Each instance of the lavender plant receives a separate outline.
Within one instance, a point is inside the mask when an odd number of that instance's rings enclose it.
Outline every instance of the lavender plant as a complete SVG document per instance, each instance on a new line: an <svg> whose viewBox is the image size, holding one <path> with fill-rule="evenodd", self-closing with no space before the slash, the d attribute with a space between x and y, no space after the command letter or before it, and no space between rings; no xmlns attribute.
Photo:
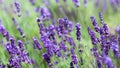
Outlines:
<svg viewBox="0 0 120 68"><path fill-rule="evenodd" d="M43 0L40 1L36 0L27 0L29 1L18 0L12 1L0 0L0 32L0 68L119 68L120 66L120 61L119 63L120 55L119 47L120 39L120 26L118 26L115 30L115 28L118 23L120 16L118 12L115 11L119 11L119 0L112 0L108 1L98 0L94 1L94 0L90 1L86 0ZM95 16L90 16L95 14L99 15L99 19ZM118 21L116 25L116 23L116 17ZM113 12L110 12L111 10L115 10ZM107 11L110 13L107 13L103 11ZM113 16L112 20L111 16ZM115 25L114 23L110 22L115 22ZM98 9L94 8L97 7ZM114 31L114 33L111 32ZM107 8L110 7L112 8ZM101 11L103 12L98 12ZM111 29L114 28L113 30Z"/></svg>

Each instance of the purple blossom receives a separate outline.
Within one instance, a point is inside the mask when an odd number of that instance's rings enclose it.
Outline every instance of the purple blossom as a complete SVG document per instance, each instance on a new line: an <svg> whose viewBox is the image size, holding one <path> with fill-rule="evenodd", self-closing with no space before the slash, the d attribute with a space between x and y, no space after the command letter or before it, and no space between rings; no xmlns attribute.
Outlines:
<svg viewBox="0 0 120 68"><path fill-rule="evenodd" d="M119 35L120 33L120 26L117 26L116 31Z"/></svg>
<svg viewBox="0 0 120 68"><path fill-rule="evenodd" d="M81 30L80 32L81 28L81 27L79 23L77 23L76 26L76 32L77 40L79 40L80 42L81 38Z"/></svg>
<svg viewBox="0 0 120 68"><path fill-rule="evenodd" d="M47 53L44 53L43 56L44 60L48 63L52 63L51 62L50 58Z"/></svg>
<svg viewBox="0 0 120 68"><path fill-rule="evenodd" d="M35 0L29 0L29 2L33 5L35 5Z"/></svg>
<svg viewBox="0 0 120 68"><path fill-rule="evenodd" d="M37 37L33 37L34 45L34 47L40 50L42 49L42 47L36 38Z"/></svg>
<svg viewBox="0 0 120 68"><path fill-rule="evenodd" d="M114 66L112 62L112 59L108 57L103 57L103 62L106 64L107 68L114 68Z"/></svg>
<svg viewBox="0 0 120 68"><path fill-rule="evenodd" d="M96 39L95 32L93 32L88 26L88 32L91 38L92 44L94 45L98 45L96 44L100 41L99 40L97 37Z"/></svg>
<svg viewBox="0 0 120 68"><path fill-rule="evenodd" d="M63 41L62 40L59 44L61 50L66 51L67 49L67 47Z"/></svg>
<svg viewBox="0 0 120 68"><path fill-rule="evenodd" d="M78 64L78 60L77 55L72 55L71 58L72 56L72 61L74 64Z"/></svg>
<svg viewBox="0 0 120 68"><path fill-rule="evenodd" d="M92 16L90 17L93 25L96 32L100 32L100 27L99 27L97 22L95 18Z"/></svg>
<svg viewBox="0 0 120 68"><path fill-rule="evenodd" d="M20 40L18 40L18 45L20 50L22 51L26 50L24 48L24 45L22 41Z"/></svg>
<svg viewBox="0 0 120 68"><path fill-rule="evenodd" d="M84 4L86 8L87 5L87 0L84 0Z"/></svg>
<svg viewBox="0 0 120 68"><path fill-rule="evenodd" d="M51 14L49 10L47 8L41 7L40 10L40 12L42 20L49 20L51 18Z"/></svg>
<svg viewBox="0 0 120 68"><path fill-rule="evenodd" d="M78 7L80 6L80 1L78 0L72 0L75 6Z"/></svg>
<svg viewBox="0 0 120 68"><path fill-rule="evenodd" d="M14 4L16 8L16 10L19 14L20 10L20 5L18 1L17 0Z"/></svg>

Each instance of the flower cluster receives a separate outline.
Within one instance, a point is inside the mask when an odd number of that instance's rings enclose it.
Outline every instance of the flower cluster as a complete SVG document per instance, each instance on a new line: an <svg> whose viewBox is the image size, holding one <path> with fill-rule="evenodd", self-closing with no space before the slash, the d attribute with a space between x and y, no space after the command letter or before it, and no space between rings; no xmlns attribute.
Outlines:
<svg viewBox="0 0 120 68"><path fill-rule="evenodd" d="M53 68L58 68L61 64L61 68L65 67L70 68L82 68L80 67L87 68L83 66L89 66L89 64L91 68L92 64L91 61L95 60L96 64L92 66L97 65L97 68L118 68L114 62L119 60L113 60L116 59L120 59L120 53L119 49L120 39L120 26L117 27L115 34L110 34L108 26L105 22L103 18L102 12L99 12L99 15L100 23L96 21L98 20L93 16L90 17L93 27L93 29L90 25L88 20L87 22L83 13L83 19L81 13L81 19L77 18L77 13L79 16L79 12L68 8L68 0L55 0L57 5L57 9L56 6L52 8L50 7L55 5L51 4L55 2L48 0L42 0L42 4L43 3L45 7L42 7L41 4L39 5L36 0L29 0L29 3L33 4L31 5L35 10L32 11L28 6L28 10L24 9L22 5L22 4L19 3L23 1L14 1L14 3L10 5L13 11L15 6L15 12L12 14L11 9L7 8L4 1L2 5L1 4L1 0L0 1L0 6L2 6L4 6L4 10L6 10L7 14L5 15L10 16L10 20L12 20L14 26L18 31L22 37L18 37L12 33L11 32L11 31L6 30L10 27L6 28L5 27L5 26L9 26L13 25L10 23L11 25L6 25L3 17L4 24L0 18L0 42L2 39L2 44L1 44L5 52L5 57L6 63L3 62L4 60L3 61L0 55L0 68L24 68L23 66L27 64L27 66L33 65L30 67L34 66L34 68L48 68L46 67ZM33 23L26 23L32 26L34 23L34 25L38 25L38 27L34 26L33 26L36 30L36 31L30 30L33 34L28 36L22 29L17 21L24 18L24 11L28 14L27 18L24 20L28 19ZM110 6L116 11L120 5L120 0L116 0L104 1L105 2L98 0L95 1L96 8L97 7L101 6L100 3L102 3L102 5L102 9L106 11L108 2L110 2ZM79 7L82 1L78 0L71 0L74 5L79 8L75 8L75 9L84 11L83 8ZM87 10L88 0L84 0L84 5ZM91 51L92 55L87 51L91 50L87 47L91 46L90 47L92 46ZM36 21L33 19L31 15L36 18L37 17ZM57 14L55 16L53 10L55 10ZM17 13L19 17L13 15ZM91 41L90 43L89 41L89 36ZM64 7L61 3L65 4ZM15 28L11 28L12 31ZM88 31L88 36L86 32L86 31ZM7 20L10 22L9 19L5 19ZM63 65L65 62L66 66ZM37 34L37 30L39 33ZM93 59L90 57L94 57ZM87 12L86 9L85 12ZM44 65L44 67L41 66ZM36 14L31 14L34 13ZM20 15L23 14L22 16ZM73 23L76 22L78 23Z"/></svg>
<svg viewBox="0 0 120 68"><path fill-rule="evenodd" d="M95 32L93 32L88 26L88 31L91 38L91 40L93 44L93 45L97 45L95 46L93 46L92 51L92 52L96 59L97 65L98 63L98 68L102 68L103 66L103 62L105 64L107 68L114 68L115 67L112 61L112 58L109 57L109 53L111 53L108 51L112 50L114 54L115 57L118 58L120 57L119 46L117 45L119 45L117 37L114 35L111 36L109 33L107 23L106 25L103 21L102 13L100 11L99 15L100 13L100 18L102 26L100 27L96 22L94 18L93 20L94 16L93 18L92 16L92 20L94 28L96 32ZM98 39L95 35L95 33L98 32L100 36ZM118 39L119 37L119 30L120 32L119 28L119 26L116 30L118 34ZM100 28L99 31L95 29L97 28L96 27ZM99 51L100 48L101 51Z"/></svg>

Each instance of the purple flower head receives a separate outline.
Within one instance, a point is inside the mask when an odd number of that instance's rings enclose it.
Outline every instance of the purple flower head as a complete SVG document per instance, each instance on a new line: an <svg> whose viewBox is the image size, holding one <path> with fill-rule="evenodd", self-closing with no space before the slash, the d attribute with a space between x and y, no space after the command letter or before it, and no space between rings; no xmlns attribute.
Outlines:
<svg viewBox="0 0 120 68"><path fill-rule="evenodd" d="M74 46L73 47L76 45L75 44L75 43L72 37L68 36L64 36L66 37L66 42L67 40L69 44Z"/></svg>
<svg viewBox="0 0 120 68"><path fill-rule="evenodd" d="M116 31L120 36L120 26L117 26Z"/></svg>
<svg viewBox="0 0 120 68"><path fill-rule="evenodd" d="M70 57L72 57L72 61L75 65L76 64L78 63L77 55L73 55Z"/></svg>
<svg viewBox="0 0 120 68"><path fill-rule="evenodd" d="M22 41L20 40L18 40L18 45L21 51L24 51L24 45Z"/></svg>
<svg viewBox="0 0 120 68"><path fill-rule="evenodd" d="M18 24L15 18L13 16L12 20L15 26L16 26L17 28Z"/></svg>
<svg viewBox="0 0 120 68"><path fill-rule="evenodd" d="M84 0L84 4L86 8L87 5L87 0Z"/></svg>
<svg viewBox="0 0 120 68"><path fill-rule="evenodd" d="M90 17L92 22L93 26L98 26L98 24L95 18L93 17L95 16L92 16Z"/></svg>
<svg viewBox="0 0 120 68"><path fill-rule="evenodd" d="M7 34L8 33L5 28L1 23L0 26L0 33L5 37Z"/></svg>
<svg viewBox="0 0 120 68"><path fill-rule="evenodd" d="M11 47L10 43L7 43L5 46L6 50L10 53L8 54L12 54L12 45Z"/></svg>
<svg viewBox="0 0 120 68"><path fill-rule="evenodd" d="M18 1L17 0L14 4L18 13L20 12L20 5Z"/></svg>
<svg viewBox="0 0 120 68"><path fill-rule="evenodd" d="M79 40L80 42L81 38L81 30L80 32L81 28L81 27L79 23L77 23L76 26L76 32L77 40Z"/></svg>
<svg viewBox="0 0 120 68"><path fill-rule="evenodd" d="M99 12L99 17L102 24L104 23L102 12Z"/></svg>
<svg viewBox="0 0 120 68"><path fill-rule="evenodd" d="M78 7L80 6L80 1L78 0L72 0L75 6Z"/></svg>
<svg viewBox="0 0 120 68"><path fill-rule="evenodd" d="M75 51L72 47L71 49L71 54L74 55L75 53Z"/></svg>
<svg viewBox="0 0 120 68"><path fill-rule="evenodd" d="M19 26L17 29L20 33L20 36L21 34L24 39L26 36L23 31Z"/></svg>
<svg viewBox="0 0 120 68"><path fill-rule="evenodd" d="M44 53L43 55L44 59L47 63L51 63L50 57L49 57L47 53Z"/></svg>
<svg viewBox="0 0 120 68"><path fill-rule="evenodd" d="M103 57L103 62L106 64L107 68L114 68L114 66L112 62L112 59L108 57Z"/></svg>
<svg viewBox="0 0 120 68"><path fill-rule="evenodd" d="M61 50L66 51L67 49L67 47L63 41L62 40L59 44Z"/></svg>
<svg viewBox="0 0 120 68"><path fill-rule="evenodd" d="M34 45L34 47L40 50L42 49L42 47L36 38L37 37L33 37Z"/></svg>
<svg viewBox="0 0 120 68"><path fill-rule="evenodd" d="M100 32L100 27L99 27L97 22L95 18L93 17L95 16L92 16L90 17L93 25L96 32Z"/></svg>
<svg viewBox="0 0 120 68"><path fill-rule="evenodd" d="M11 45L14 45L15 44L15 40L13 36L10 36Z"/></svg>
<svg viewBox="0 0 120 68"><path fill-rule="evenodd" d="M67 25L69 32L72 32L73 30L73 26L72 21L68 21L68 25Z"/></svg>
<svg viewBox="0 0 120 68"><path fill-rule="evenodd" d="M43 20L49 19L48 20L51 18L51 14L49 10L47 8L41 7L40 9L40 13Z"/></svg>
<svg viewBox="0 0 120 68"><path fill-rule="evenodd" d="M59 0L55 0L57 4L58 2L59 4Z"/></svg>
<svg viewBox="0 0 120 68"><path fill-rule="evenodd" d="M104 23L103 25L104 33L107 37L109 34L108 28L107 24Z"/></svg>
<svg viewBox="0 0 120 68"><path fill-rule="evenodd" d="M59 29L58 27L60 33L62 34L66 34L65 23L64 19L63 18L59 18L58 21L59 25Z"/></svg>
<svg viewBox="0 0 120 68"><path fill-rule="evenodd" d="M99 40L97 37L96 39L95 32L93 32L88 26L88 32L91 38L92 44L94 45L98 45L96 44L100 41Z"/></svg>
<svg viewBox="0 0 120 68"><path fill-rule="evenodd" d="M43 0L44 4L48 7L50 6L50 1L48 0Z"/></svg>
<svg viewBox="0 0 120 68"><path fill-rule="evenodd" d="M29 0L29 2L33 5L35 5L35 0Z"/></svg>

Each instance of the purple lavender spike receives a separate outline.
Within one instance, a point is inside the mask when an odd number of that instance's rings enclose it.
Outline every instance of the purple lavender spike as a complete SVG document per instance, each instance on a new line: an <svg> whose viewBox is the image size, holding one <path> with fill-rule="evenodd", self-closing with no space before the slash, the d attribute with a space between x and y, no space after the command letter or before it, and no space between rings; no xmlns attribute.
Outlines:
<svg viewBox="0 0 120 68"><path fill-rule="evenodd" d="M116 31L118 34L118 43L120 43L120 26L118 26L116 30Z"/></svg>
<svg viewBox="0 0 120 68"><path fill-rule="evenodd" d="M66 35L65 37L67 42L68 42L74 49L76 45L72 37Z"/></svg>
<svg viewBox="0 0 120 68"><path fill-rule="evenodd" d="M47 8L41 7L40 10L41 17L43 21L48 20L51 18L51 14L49 10Z"/></svg>
<svg viewBox="0 0 120 68"><path fill-rule="evenodd" d="M61 50L66 51L67 51L67 48L64 42L62 40L59 44Z"/></svg>
<svg viewBox="0 0 120 68"><path fill-rule="evenodd" d="M14 17L13 16L12 20L15 26L16 26L17 28L18 24Z"/></svg>
<svg viewBox="0 0 120 68"><path fill-rule="evenodd" d="M73 25L72 21L68 21L68 25L67 25L69 33L70 32L74 31L73 30Z"/></svg>
<svg viewBox="0 0 120 68"><path fill-rule="evenodd" d="M99 17L102 24L104 23L102 12L99 12Z"/></svg>
<svg viewBox="0 0 120 68"><path fill-rule="evenodd" d="M72 0L75 6L78 7L80 6L80 1L78 0Z"/></svg>
<svg viewBox="0 0 120 68"><path fill-rule="evenodd" d="M92 16L90 17L95 30L95 31L99 33L100 31L100 27L99 27L97 22L95 18L93 17L95 16Z"/></svg>
<svg viewBox="0 0 120 68"><path fill-rule="evenodd" d="M87 0L84 0L84 4L86 8L87 6Z"/></svg>
<svg viewBox="0 0 120 68"><path fill-rule="evenodd" d="M72 61L74 64L78 64L78 60L77 55L72 55L71 58L72 56Z"/></svg>
<svg viewBox="0 0 120 68"><path fill-rule="evenodd" d="M88 26L88 32L91 38L92 42L93 45L97 45L97 44L99 41L97 37L96 39L95 32L93 32Z"/></svg>
<svg viewBox="0 0 120 68"><path fill-rule="evenodd" d="M57 4L58 2L59 4L59 0L55 0Z"/></svg>
<svg viewBox="0 0 120 68"><path fill-rule="evenodd" d="M35 48L39 49L40 51L42 48L42 47L36 38L37 37L33 37L34 44Z"/></svg>
<svg viewBox="0 0 120 68"><path fill-rule="evenodd" d="M97 64L98 68L103 68L102 63L102 61L97 59L96 62L97 60Z"/></svg>
<svg viewBox="0 0 120 68"><path fill-rule="evenodd" d="M35 0L29 0L29 2L33 5L35 5Z"/></svg>
<svg viewBox="0 0 120 68"><path fill-rule="evenodd" d="M19 2L15 2L14 4L18 13L20 12L20 6Z"/></svg>
<svg viewBox="0 0 120 68"><path fill-rule="evenodd" d="M20 33L20 36L21 34L24 39L26 36L23 31L19 26L17 29Z"/></svg>
<svg viewBox="0 0 120 68"><path fill-rule="evenodd" d="M80 42L81 38L81 30L80 32L81 28L81 27L79 23L77 23L76 26L76 32L77 40L79 40Z"/></svg>
<svg viewBox="0 0 120 68"><path fill-rule="evenodd" d="M18 45L21 51L24 51L24 45L22 41L20 40L18 40Z"/></svg>
<svg viewBox="0 0 120 68"><path fill-rule="evenodd" d="M47 63L51 63L50 57L45 53L44 52L43 56L45 60Z"/></svg>
<svg viewBox="0 0 120 68"><path fill-rule="evenodd" d="M116 31L120 36L120 26L117 26Z"/></svg>
<svg viewBox="0 0 120 68"><path fill-rule="evenodd" d="M107 68L114 68L114 66L112 62L112 59L108 57L103 57L103 62L106 64Z"/></svg>
<svg viewBox="0 0 120 68"><path fill-rule="evenodd" d="M107 24L104 23L103 26L104 31L104 35L109 36L109 33Z"/></svg>

